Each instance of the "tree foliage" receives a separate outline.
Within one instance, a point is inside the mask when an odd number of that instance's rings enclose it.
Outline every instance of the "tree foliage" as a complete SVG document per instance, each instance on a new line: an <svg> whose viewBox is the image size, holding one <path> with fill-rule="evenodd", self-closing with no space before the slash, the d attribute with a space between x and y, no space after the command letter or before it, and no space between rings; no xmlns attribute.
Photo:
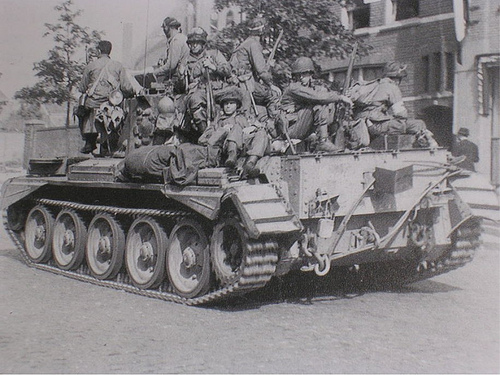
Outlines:
<svg viewBox="0 0 500 375"><path fill-rule="evenodd" d="M248 34L246 30L248 21L259 15L266 19L268 26L268 34L266 40L269 49L271 49L282 28L283 36L276 52L276 59L289 63L299 56L308 56L317 62L324 58L346 58L352 50L352 46L357 39L350 30L345 29L338 18L332 10L334 6L343 3L349 3L349 0L257 0L253 1L241 0L215 0L215 7L218 11L231 6L238 6L246 17L246 21L239 24L227 27L220 31L215 41L216 46L226 54L231 52ZM358 53L363 55L371 48L358 40L359 44Z"/></svg>
<svg viewBox="0 0 500 375"><path fill-rule="evenodd" d="M85 46L96 43L101 37L102 32L90 30L77 24L77 18L82 14L82 10L73 10L73 0L65 0L54 8L59 13L58 22L54 24L45 23L46 31L42 37L51 36L55 43L54 47L48 51L48 57L41 61L34 63L35 76L40 80L31 87L25 87L15 93L15 97L33 105L44 103L54 103L60 105L66 103L67 125L70 117L69 113L71 104L74 100L73 93L75 87L81 78L86 62L81 53Z"/></svg>

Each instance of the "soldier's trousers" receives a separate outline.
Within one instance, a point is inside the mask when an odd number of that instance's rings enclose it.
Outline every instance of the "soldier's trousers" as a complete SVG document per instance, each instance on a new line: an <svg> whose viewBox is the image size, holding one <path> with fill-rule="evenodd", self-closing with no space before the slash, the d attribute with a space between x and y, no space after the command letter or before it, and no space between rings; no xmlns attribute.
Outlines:
<svg viewBox="0 0 500 375"><path fill-rule="evenodd" d="M248 134L244 132L242 128L238 126L234 126L228 134L225 142L233 141L237 146L239 151L249 156L255 156L262 157L269 151L270 145L269 137L266 130L262 128L258 129L253 132Z"/></svg>
<svg viewBox="0 0 500 375"><path fill-rule="evenodd" d="M373 124L368 126L369 131L370 135L375 137L384 134L416 134L427 129L424 120L414 119L392 119L387 121L379 122L373 122Z"/></svg>
<svg viewBox="0 0 500 375"><path fill-rule="evenodd" d="M321 132L327 132L327 127L333 120L334 111L332 109L333 107L329 105L317 105L315 106L303 108L291 115L287 115L287 119L289 120L289 125L288 132L291 139L300 139L302 140L306 138L312 133L318 129ZM318 134L322 137L327 137L329 134Z"/></svg>

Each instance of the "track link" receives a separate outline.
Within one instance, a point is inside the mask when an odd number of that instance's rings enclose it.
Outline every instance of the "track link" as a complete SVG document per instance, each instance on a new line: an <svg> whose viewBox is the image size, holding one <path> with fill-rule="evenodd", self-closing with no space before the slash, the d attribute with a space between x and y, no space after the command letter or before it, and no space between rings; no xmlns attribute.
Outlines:
<svg viewBox="0 0 500 375"><path fill-rule="evenodd" d="M216 302L229 297L261 288L271 279L275 272L278 261L278 245L275 241L268 239L249 242L247 249L247 253L243 260L240 275L232 284L219 289L212 289L205 295L193 298L186 298L176 295L166 281L158 289L145 290L135 287L123 269L113 280L99 280L91 275L88 266L84 263L77 269L73 271L68 271L58 268L52 259L47 264L33 262L26 253L23 236L23 231L15 231L10 229L8 224L7 211L3 210L3 220L5 230L21 253L24 261L28 266L96 285L117 289L147 297L189 305L199 305ZM123 215L134 217L145 215L156 217L165 217L175 219L192 216L190 212L179 210L168 210L125 208L107 206L93 205L47 199L39 199L34 202L50 208L67 208L79 211L96 213L100 212L115 215Z"/></svg>

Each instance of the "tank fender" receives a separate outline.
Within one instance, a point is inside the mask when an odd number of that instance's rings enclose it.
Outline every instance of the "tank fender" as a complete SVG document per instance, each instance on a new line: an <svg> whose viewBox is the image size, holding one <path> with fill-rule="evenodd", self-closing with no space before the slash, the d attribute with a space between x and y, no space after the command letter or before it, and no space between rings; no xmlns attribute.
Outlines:
<svg viewBox="0 0 500 375"><path fill-rule="evenodd" d="M191 186L185 186L185 187L167 184L162 187L163 194L167 197L173 199L190 208L196 212L213 221L218 215L220 210L221 200L223 195L223 191L217 188L208 189L203 187Z"/></svg>
<svg viewBox="0 0 500 375"><path fill-rule="evenodd" d="M35 179L22 179L14 177L9 179L5 181L1 188L0 195L0 209L2 210L30 195L41 187L47 185L47 181Z"/></svg>
<svg viewBox="0 0 500 375"><path fill-rule="evenodd" d="M272 184L260 184L256 185L246 185L230 187L223 196L222 201L231 200L236 208L245 227L250 237L256 239L263 235L276 234L290 234L296 232L302 231L303 227L297 215L295 214L278 187Z"/></svg>

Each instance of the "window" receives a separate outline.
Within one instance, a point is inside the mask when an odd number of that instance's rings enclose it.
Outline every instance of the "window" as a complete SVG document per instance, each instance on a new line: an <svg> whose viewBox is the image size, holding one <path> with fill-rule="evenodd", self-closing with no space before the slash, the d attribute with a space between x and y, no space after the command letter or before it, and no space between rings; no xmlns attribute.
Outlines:
<svg viewBox="0 0 500 375"><path fill-rule="evenodd" d="M395 15L395 20L398 21L416 17L420 16L419 15L419 0L393 0L393 12Z"/></svg>
<svg viewBox="0 0 500 375"><path fill-rule="evenodd" d="M350 29L354 30L362 28L370 27L370 4L365 4L363 0L353 0L354 7L348 11Z"/></svg>
<svg viewBox="0 0 500 375"><path fill-rule="evenodd" d="M352 76L352 81L371 81L376 79L382 77L383 67L381 66L371 66L367 67L362 67L353 69ZM343 88L347 72L347 69L344 69L333 72L331 72L328 78L329 81L334 82L334 85L340 87L338 88Z"/></svg>
<svg viewBox="0 0 500 375"><path fill-rule="evenodd" d="M423 92L430 93L448 91L452 92L454 83L455 58L455 54L451 52L436 52L422 57L423 73Z"/></svg>

